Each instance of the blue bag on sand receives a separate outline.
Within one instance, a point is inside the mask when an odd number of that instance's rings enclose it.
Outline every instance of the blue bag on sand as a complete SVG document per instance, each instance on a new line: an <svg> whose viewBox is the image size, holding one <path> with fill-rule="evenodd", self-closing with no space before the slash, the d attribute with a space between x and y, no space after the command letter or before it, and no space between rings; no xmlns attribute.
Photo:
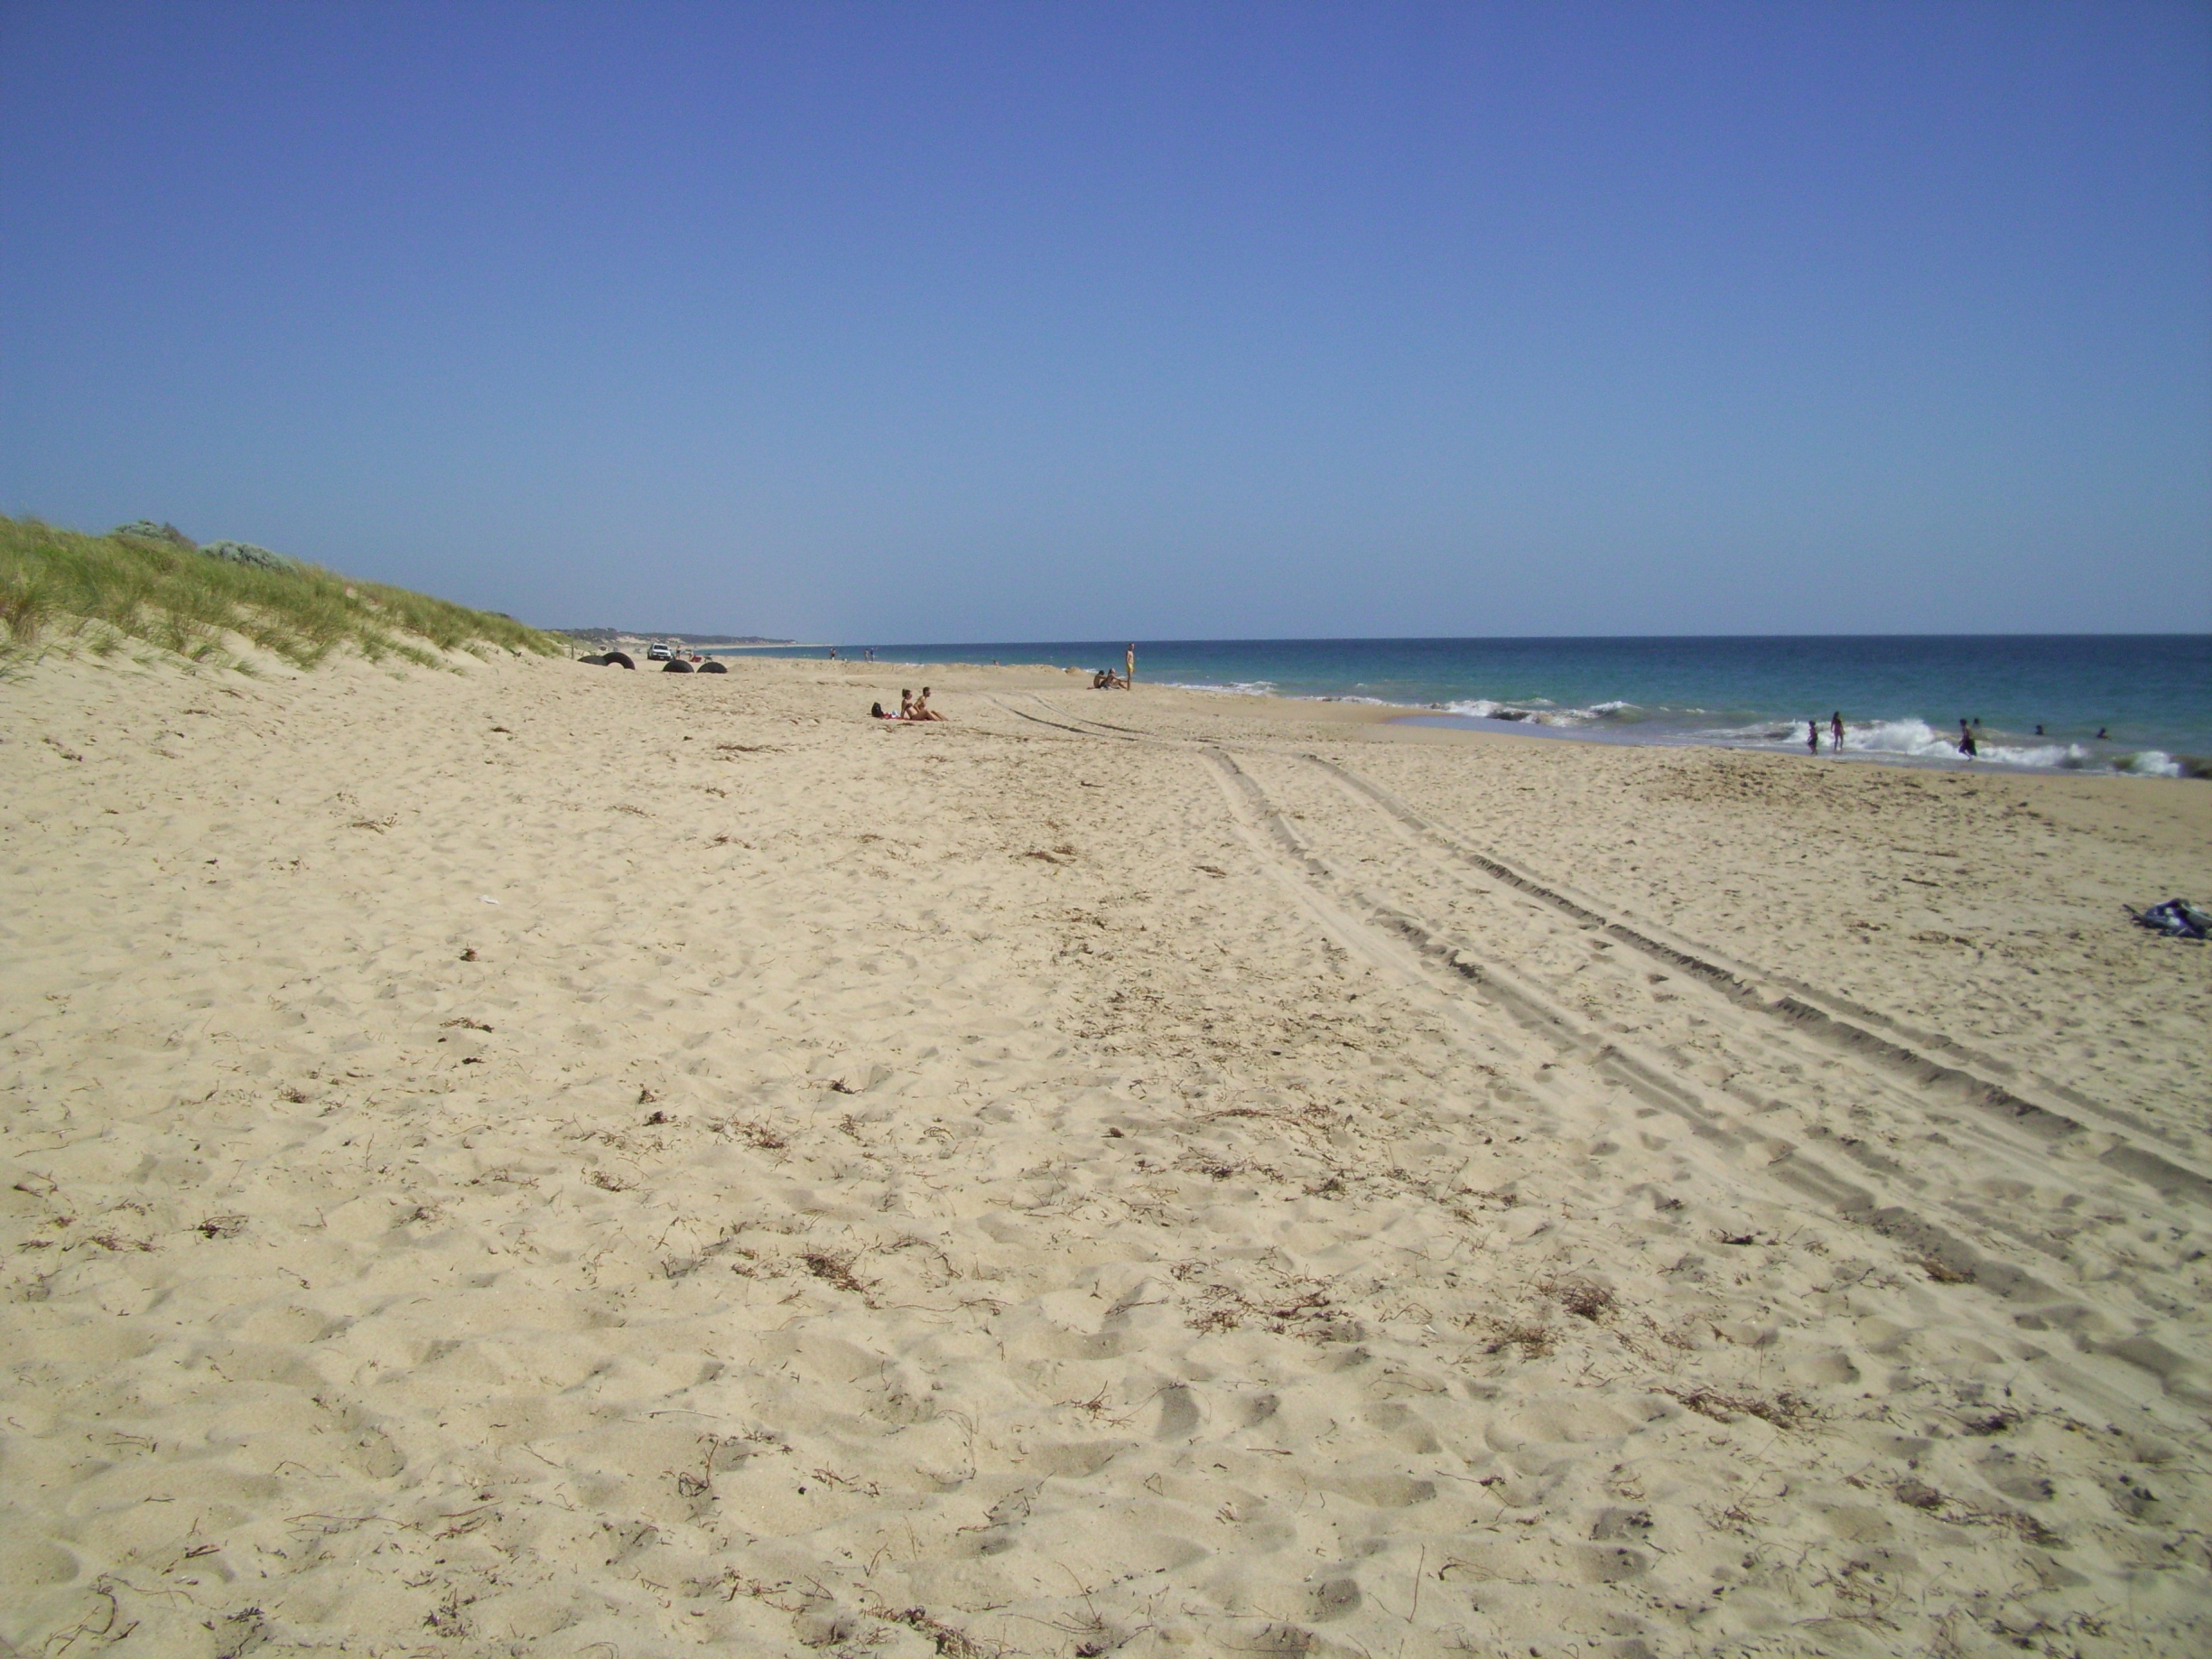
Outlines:
<svg viewBox="0 0 2212 1659"><path fill-rule="evenodd" d="M2202 941L2212 934L2212 913L2188 900L2174 899L2144 910L2136 918L2139 924L2167 937Z"/></svg>

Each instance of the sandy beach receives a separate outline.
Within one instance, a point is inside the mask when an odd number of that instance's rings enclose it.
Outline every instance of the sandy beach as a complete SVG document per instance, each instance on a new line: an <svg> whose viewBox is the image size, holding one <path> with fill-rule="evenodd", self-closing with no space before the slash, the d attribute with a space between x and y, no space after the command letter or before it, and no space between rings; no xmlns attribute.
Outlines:
<svg viewBox="0 0 2212 1659"><path fill-rule="evenodd" d="M525 660L218 675L50 657L0 682L5 1220L0 1226L0 1654L2191 1654L2211 1647L2212 950L2150 937L2123 908L2212 894L2212 784L1959 773L1389 727L1372 709L1164 691L1103 694L1054 670L742 660L692 677ZM889 727L865 712L926 676L947 722Z"/></svg>

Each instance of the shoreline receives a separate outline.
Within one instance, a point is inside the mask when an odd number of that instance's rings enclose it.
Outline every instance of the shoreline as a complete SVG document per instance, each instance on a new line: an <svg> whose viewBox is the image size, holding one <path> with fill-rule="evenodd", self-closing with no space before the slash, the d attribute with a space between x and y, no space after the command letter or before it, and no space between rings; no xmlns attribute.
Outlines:
<svg viewBox="0 0 2212 1659"><path fill-rule="evenodd" d="M1847 747L1840 756L1829 748L1826 728L1817 757L1798 755L1798 745L1777 741L1730 741L1718 736L1691 733L1639 734L1631 729L1553 724L1535 719L1506 720L1451 713L1430 707L1337 695L1306 696L1155 681L1150 686L1208 696L1231 696L1299 705L1313 704L1374 711L1353 718L1399 728L1535 741L1556 741L1640 749L1696 750L1768 755L1785 760L1808 759L2027 777L2099 777L2196 780L2212 778L2212 757L2144 750L2179 769L2137 769L2123 765L2033 765L1945 753L1918 754L1888 750ZM979 666L975 665L894 665L915 666Z"/></svg>
<svg viewBox="0 0 2212 1659"><path fill-rule="evenodd" d="M1399 726L1483 733L1487 735L1666 749L1708 749L1795 758L1799 744L1775 740L1763 741L1696 731L1640 733L1634 726L1553 722L1535 714L1511 719L1457 713L1438 706L1400 704L1375 698L1324 694L1306 694L1154 681L1173 689L1217 695L1272 698L1278 701L1371 706L1384 712L1379 717ZM1966 756L1954 753L1918 753L1848 744L1840 755L1830 748L1827 728L1821 728L1821 749L1814 759L2032 776L2096 776L2212 779L2212 758L2154 749L2120 750L2116 760L2072 765L2063 761L2042 765ZM2055 745L2057 740L1992 732L1992 747L2025 741ZM2154 764L2141 769L2115 761L2148 757ZM1891 722L1858 722L1859 733Z"/></svg>
<svg viewBox="0 0 2212 1659"><path fill-rule="evenodd" d="M2129 760L2143 754L2156 757L2151 769L2108 762L2035 764L1938 752L1919 753L1848 746L1839 754L1831 748L1824 728L1820 751L1802 758L1823 760L2026 776L2126 777L2200 780L2212 778L2212 757L2170 753L2161 750L2129 751ZM1731 741L1715 736L1688 733L1640 736L1629 731L1555 726L1534 721L1505 721L1425 711L1395 716L1396 723L1543 739L1613 744L1627 747L1698 748L1795 757L1795 746L1780 741Z"/></svg>
<svg viewBox="0 0 2212 1659"><path fill-rule="evenodd" d="M1235 664L1256 677L1229 680L1181 665L1139 672L1140 681L1205 694L1378 707L1403 721L1501 733L1516 727L1525 735L1668 748L1698 746L1794 755L1803 753L1803 718L1620 700L1562 708L1541 696L1501 702L1486 696L1428 697L1382 696L1351 688L1285 690L1268 675L1305 671L1290 662L1269 667L1255 658ZM1916 714L1850 719L1842 757L1914 766L1944 765L2058 774L2212 778L2212 740L2095 736L2060 722L2057 736L1994 724L1976 729L1984 753L1973 760L1957 754L1956 735ZM1186 642L1157 648L1171 654L1291 651L1315 646L1379 651L1408 647L1557 645L1582 649L1602 645L1686 647L1696 641L1374 641ZM877 666L923 672L933 667L990 666L998 659L973 655L886 658ZM1033 642L1007 646L1008 651L1054 649L1064 654L1028 666L1064 666L1067 652L1102 652L1108 648L1070 643L1041 647ZM2143 637L2159 644L2194 644L2198 635ZM1822 722L1820 759L1833 758L1826 722ZM2201 711L2182 724L2196 732L2207 721ZM1901 642L1880 637L1864 643L1875 650ZM1743 643L1770 648L1791 642L1753 638ZM2089 636L2083 640L2107 644L2120 637ZM1953 644L1947 636L1931 636L1930 643ZM1631 664L1621 669L1632 681Z"/></svg>
<svg viewBox="0 0 2212 1659"><path fill-rule="evenodd" d="M1801 766L1752 750L1529 741L1393 722L1387 709L1171 690L1093 693L1054 669L932 666L942 724L869 720L898 665L731 657L726 676L646 676L550 659L216 675L57 657L27 666L0 705L0 908L10 1068L0 1121L0 1392L12 1501L0 1524L0 1639L28 1652L105 1618L153 1650L439 1644L458 1654L819 1650L1368 1653L1602 1646L1682 1659L1809 1629L1837 1652L1916 1651L2043 1627L2094 1659L2200 1646L2211 1511L2211 953L2133 928L2121 909L2212 890L2212 796L2155 779Z"/></svg>

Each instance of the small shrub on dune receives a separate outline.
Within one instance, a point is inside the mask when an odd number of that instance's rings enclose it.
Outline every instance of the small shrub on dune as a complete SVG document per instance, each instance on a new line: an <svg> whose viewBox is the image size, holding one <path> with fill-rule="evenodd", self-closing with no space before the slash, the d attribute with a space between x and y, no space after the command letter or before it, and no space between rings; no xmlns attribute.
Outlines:
<svg viewBox="0 0 2212 1659"><path fill-rule="evenodd" d="M296 569L300 563L286 555L251 545L229 540L222 540L202 545L199 550L205 555L259 568L280 571Z"/></svg>

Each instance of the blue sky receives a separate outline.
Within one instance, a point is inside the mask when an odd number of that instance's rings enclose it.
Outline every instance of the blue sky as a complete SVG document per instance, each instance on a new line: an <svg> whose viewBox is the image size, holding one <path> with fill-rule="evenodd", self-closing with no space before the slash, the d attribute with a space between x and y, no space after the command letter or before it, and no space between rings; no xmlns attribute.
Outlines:
<svg viewBox="0 0 2212 1659"><path fill-rule="evenodd" d="M2212 629L2212 8L2203 5L0 5L0 509L93 529L145 514L539 620L877 639Z"/></svg>

